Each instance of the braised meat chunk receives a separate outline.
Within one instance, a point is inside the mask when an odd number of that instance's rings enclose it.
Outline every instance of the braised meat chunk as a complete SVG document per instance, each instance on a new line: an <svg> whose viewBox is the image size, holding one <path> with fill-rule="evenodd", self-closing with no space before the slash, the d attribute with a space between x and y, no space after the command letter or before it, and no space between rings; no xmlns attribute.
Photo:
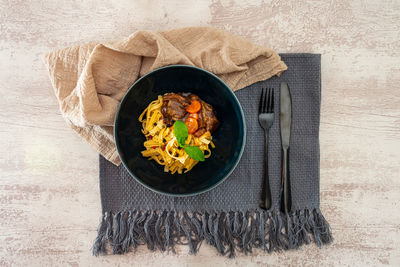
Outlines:
<svg viewBox="0 0 400 267"><path fill-rule="evenodd" d="M182 120L185 116L187 112L186 113L186 108L190 103L191 102L187 100L187 98L179 94L172 93L168 93L163 96L163 104L161 110L163 116L166 123L166 124L171 125L173 124L173 121L180 120Z"/></svg>
<svg viewBox="0 0 400 267"><path fill-rule="evenodd" d="M188 125L189 133L194 134L197 138L208 131L213 132L217 129L220 124L216 116L215 111L211 105L203 101L196 95L192 94L172 93L168 93L163 96L163 104L161 110L162 114L167 125L171 125L175 122L173 121L182 120Z"/></svg>
<svg viewBox="0 0 400 267"><path fill-rule="evenodd" d="M202 105L201 112L200 110L201 116L198 117L202 119L203 120L203 124L201 125L205 125L206 130L211 132L211 133L215 131L218 127L220 123L216 117L215 111L211 105L203 101L201 101Z"/></svg>

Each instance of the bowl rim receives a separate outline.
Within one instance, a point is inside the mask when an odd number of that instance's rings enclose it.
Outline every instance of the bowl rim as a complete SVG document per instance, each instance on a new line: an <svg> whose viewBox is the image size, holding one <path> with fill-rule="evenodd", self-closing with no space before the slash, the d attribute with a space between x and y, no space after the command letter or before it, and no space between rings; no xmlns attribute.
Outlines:
<svg viewBox="0 0 400 267"><path fill-rule="evenodd" d="M128 172L135 180L146 188L156 193L168 196L175 197L189 197L199 195L206 192L210 191L215 188L219 185L223 183L232 173L236 168L243 154L246 145L247 135L247 127L245 118L243 110L239 101L236 96L232 90L223 80L213 73L204 69L195 66L189 65L177 64L162 67L155 69L141 77L133 83L124 95L118 107L114 120L114 130L113 128L114 140L118 155L123 165ZM133 174L125 161L121 156L120 150L121 150L120 146L117 139L117 132L116 132L119 115L121 108L127 97L130 92L137 83L156 72L166 69L175 68L180 67L198 70L212 76L224 85L231 95L239 108L240 114L242 118L243 124L243 128L242 145L239 154L231 168L220 181L209 187L200 191L191 193L181 194L177 194L164 192L154 188L146 184Z"/></svg>

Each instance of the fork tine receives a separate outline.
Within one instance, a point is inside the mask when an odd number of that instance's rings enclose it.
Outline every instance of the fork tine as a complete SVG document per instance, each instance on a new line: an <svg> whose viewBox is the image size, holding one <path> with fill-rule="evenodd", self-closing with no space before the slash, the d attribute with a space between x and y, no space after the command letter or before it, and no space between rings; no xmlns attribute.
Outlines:
<svg viewBox="0 0 400 267"><path fill-rule="evenodd" d="M262 113L265 113L266 106L266 102L268 91L267 87L266 89L265 87L265 91L263 99L263 104Z"/></svg>
<svg viewBox="0 0 400 267"><path fill-rule="evenodd" d="M265 93L263 101L263 113L267 112L266 111L267 105L268 92L268 88L266 88L265 91Z"/></svg>
<svg viewBox="0 0 400 267"><path fill-rule="evenodd" d="M261 95L259 105L259 114L262 113L263 109L263 102L264 88L262 88L261 93Z"/></svg>
<svg viewBox="0 0 400 267"><path fill-rule="evenodd" d="M267 92L265 98L264 113L269 113L269 109L270 95L270 88L267 88Z"/></svg>
<svg viewBox="0 0 400 267"><path fill-rule="evenodd" d="M273 99L272 95L273 89L271 88L269 88L269 92L268 107L268 113L272 113L272 107Z"/></svg>

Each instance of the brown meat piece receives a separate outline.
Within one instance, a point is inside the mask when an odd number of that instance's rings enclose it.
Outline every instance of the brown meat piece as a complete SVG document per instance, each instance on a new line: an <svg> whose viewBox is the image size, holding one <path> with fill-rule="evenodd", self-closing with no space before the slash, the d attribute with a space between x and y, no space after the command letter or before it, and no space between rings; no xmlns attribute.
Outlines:
<svg viewBox="0 0 400 267"><path fill-rule="evenodd" d="M200 111L198 114L199 116L198 121L199 129L201 128L205 128L206 126L205 122L203 118L203 116L201 110Z"/></svg>
<svg viewBox="0 0 400 267"><path fill-rule="evenodd" d="M185 96L181 95L182 94L168 93L170 94L165 94L163 97L163 104L161 110L162 113L167 125L172 125L174 121L183 119L186 113L186 108L190 103Z"/></svg>
<svg viewBox="0 0 400 267"><path fill-rule="evenodd" d="M194 134L195 137L199 137L205 133L207 132L206 128L202 127L204 128L199 128Z"/></svg>
<svg viewBox="0 0 400 267"><path fill-rule="evenodd" d="M201 116L200 115L199 118L200 121L200 116L205 126L206 130L210 131L211 133L215 131L218 127L220 123L216 117L215 112L211 105L203 101L201 101L202 107L200 112Z"/></svg>
<svg viewBox="0 0 400 267"><path fill-rule="evenodd" d="M163 104L161 110L165 121L167 125L172 125L174 121L179 120L185 121L188 116L188 112L186 110L186 106L190 105L191 101L196 100L200 101L201 105L201 109L199 113L198 122L199 128L194 135L197 137L202 135L207 131L214 132L218 127L220 123L216 117L215 112L212 106L205 102L200 99L197 95L191 94L186 96L182 94L178 93L168 93L163 96Z"/></svg>
<svg viewBox="0 0 400 267"><path fill-rule="evenodd" d="M164 101L175 100L185 104L188 105L190 104L190 100L188 100L188 98L181 94L177 93L168 93L164 95L163 98Z"/></svg>
<svg viewBox="0 0 400 267"><path fill-rule="evenodd" d="M170 100L167 105L167 108L168 114L174 121L182 119L185 116L186 112L185 107L181 102L174 100Z"/></svg>

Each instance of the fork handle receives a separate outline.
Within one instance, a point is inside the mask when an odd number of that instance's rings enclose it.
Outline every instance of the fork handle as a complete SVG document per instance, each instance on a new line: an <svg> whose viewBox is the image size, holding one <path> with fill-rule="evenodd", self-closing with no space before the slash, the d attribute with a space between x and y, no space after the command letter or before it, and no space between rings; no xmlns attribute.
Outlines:
<svg viewBox="0 0 400 267"><path fill-rule="evenodd" d="M289 161L288 155L289 153L288 148L284 148L282 152L282 173L281 188L280 192L281 198L281 211L287 213L291 212L291 197L290 178L288 164L288 159Z"/></svg>
<svg viewBox="0 0 400 267"><path fill-rule="evenodd" d="M269 132L268 130L264 130L264 154L263 175L262 188L260 202L260 208L267 210L270 209L271 205L271 192L269 179L268 166L268 136Z"/></svg>

